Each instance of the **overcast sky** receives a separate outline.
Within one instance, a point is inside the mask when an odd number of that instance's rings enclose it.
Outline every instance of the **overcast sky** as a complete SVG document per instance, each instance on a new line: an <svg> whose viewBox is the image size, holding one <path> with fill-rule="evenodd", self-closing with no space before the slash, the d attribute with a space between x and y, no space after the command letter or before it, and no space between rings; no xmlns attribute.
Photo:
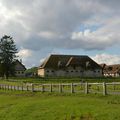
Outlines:
<svg viewBox="0 0 120 120"><path fill-rule="evenodd" d="M18 54L20 60L22 57L23 63L27 66L25 67L39 66L41 62L45 58L52 53L57 54L68 54L87 55L93 58L96 62L100 63L115 64L120 64L120 5L120 0L0 0L0 34L1 38L4 34L12 36L16 43L18 48L19 53Z"/></svg>

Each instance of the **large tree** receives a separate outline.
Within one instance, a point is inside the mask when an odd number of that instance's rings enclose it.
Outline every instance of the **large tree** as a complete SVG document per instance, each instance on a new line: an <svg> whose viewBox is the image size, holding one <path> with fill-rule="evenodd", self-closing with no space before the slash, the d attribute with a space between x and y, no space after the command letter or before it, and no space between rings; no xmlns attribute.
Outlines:
<svg viewBox="0 0 120 120"><path fill-rule="evenodd" d="M10 74L14 74L14 69L15 71L14 67L15 57L16 59L17 55L16 57L17 49L13 39L11 36L4 35L1 39L0 42L0 74L5 77L8 78Z"/></svg>

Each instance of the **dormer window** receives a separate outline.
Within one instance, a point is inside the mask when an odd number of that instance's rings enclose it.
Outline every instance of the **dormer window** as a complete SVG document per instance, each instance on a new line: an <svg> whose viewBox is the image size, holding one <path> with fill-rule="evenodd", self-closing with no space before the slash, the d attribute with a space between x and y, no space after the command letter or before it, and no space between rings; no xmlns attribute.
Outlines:
<svg viewBox="0 0 120 120"><path fill-rule="evenodd" d="M58 66L59 68L63 67L63 62L62 61L58 61Z"/></svg>
<svg viewBox="0 0 120 120"><path fill-rule="evenodd" d="M86 63L86 68L90 67L90 62L88 60Z"/></svg>

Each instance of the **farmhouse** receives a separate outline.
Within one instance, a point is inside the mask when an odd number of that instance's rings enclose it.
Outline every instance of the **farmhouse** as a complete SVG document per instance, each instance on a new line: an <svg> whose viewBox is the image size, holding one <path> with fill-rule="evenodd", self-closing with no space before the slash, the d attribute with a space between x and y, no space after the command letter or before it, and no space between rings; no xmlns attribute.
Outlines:
<svg viewBox="0 0 120 120"><path fill-rule="evenodd" d="M25 76L25 72L26 68L25 67L22 63L21 61L17 60L15 62L15 76L18 77L24 77Z"/></svg>
<svg viewBox="0 0 120 120"><path fill-rule="evenodd" d="M120 64L116 64L114 65L104 65L103 72L104 76L109 77L120 77Z"/></svg>
<svg viewBox="0 0 120 120"><path fill-rule="evenodd" d="M54 55L51 55L42 63L38 69L38 75L42 77L63 77L61 76L68 77L101 77L102 75L102 67L99 65L89 57L88 56L80 55L58 55L52 54Z"/></svg>

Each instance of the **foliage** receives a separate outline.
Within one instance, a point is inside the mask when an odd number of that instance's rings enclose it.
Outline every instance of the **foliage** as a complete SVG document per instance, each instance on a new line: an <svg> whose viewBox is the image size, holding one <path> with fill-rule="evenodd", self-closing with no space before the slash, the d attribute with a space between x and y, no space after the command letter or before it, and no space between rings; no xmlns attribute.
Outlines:
<svg viewBox="0 0 120 120"><path fill-rule="evenodd" d="M26 70L25 72L26 76L33 76L37 74L37 71L38 67L33 67L31 68Z"/></svg>
<svg viewBox="0 0 120 120"><path fill-rule="evenodd" d="M7 79L9 75L12 74L13 76L14 72L14 64L16 56L17 50L16 46L13 39L12 38L12 37L5 35L1 38L0 43L0 71L1 75L6 77Z"/></svg>

